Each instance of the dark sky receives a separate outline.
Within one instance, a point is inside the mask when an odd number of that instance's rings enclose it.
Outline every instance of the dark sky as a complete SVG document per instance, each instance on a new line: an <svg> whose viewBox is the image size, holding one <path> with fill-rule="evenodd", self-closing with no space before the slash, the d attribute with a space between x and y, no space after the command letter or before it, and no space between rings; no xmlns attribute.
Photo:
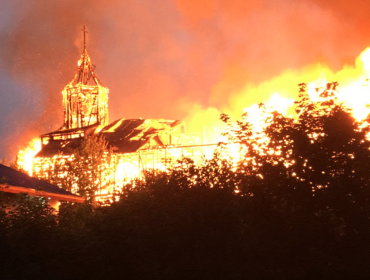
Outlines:
<svg viewBox="0 0 370 280"><path fill-rule="evenodd" d="M202 119L211 118L217 119L220 112L235 112L241 114L241 108L264 101L273 93L270 85L275 85L284 97L295 96L297 82L309 82L300 73L312 65L324 65L336 72L345 65L354 65L356 57L370 45L370 1L280 0L121 0L52 0L0 0L0 158L14 158L19 148L23 147L33 138L62 126L62 89L73 77L83 46L82 25L88 28L87 47L98 76L110 90L109 108L111 121L120 118L160 118L188 120L190 127L200 123ZM273 82L284 76L284 84Z"/></svg>

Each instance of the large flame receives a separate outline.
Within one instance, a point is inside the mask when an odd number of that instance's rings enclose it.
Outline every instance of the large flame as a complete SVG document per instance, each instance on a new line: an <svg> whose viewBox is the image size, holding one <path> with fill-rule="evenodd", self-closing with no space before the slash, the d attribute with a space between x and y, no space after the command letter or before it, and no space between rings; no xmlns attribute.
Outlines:
<svg viewBox="0 0 370 280"><path fill-rule="evenodd" d="M215 143L226 140L221 134L225 128L220 125L219 116L222 113L227 113L230 117L238 118L243 111L248 113L248 120L253 126L256 131L262 131L266 124L266 116L258 104L251 104L251 100L258 101L254 103L264 103L266 109L270 112L275 110L287 116L293 113L292 106L298 95L298 83L307 83L307 89L309 96L312 101L318 101L320 91L325 88L328 82L338 82L339 84L336 96L340 102L352 110L354 117L359 121L365 119L370 112L370 89L369 85L370 71L370 48L366 48L359 56L356 60L353 66L345 65L341 70L334 72L331 69L320 64L310 65L298 70L287 70L280 75L272 79L256 85L246 82L246 86L241 90L224 97L223 107L213 107L203 108L198 105L193 105L190 110L190 115L185 119L188 125L191 129L201 131L205 126L207 133L206 140L210 143Z"/></svg>
<svg viewBox="0 0 370 280"><path fill-rule="evenodd" d="M41 143L40 138L35 138L29 142L28 147L19 151L17 158L17 162L18 166L22 168L24 170L31 176L33 175L33 159L36 154L41 150Z"/></svg>

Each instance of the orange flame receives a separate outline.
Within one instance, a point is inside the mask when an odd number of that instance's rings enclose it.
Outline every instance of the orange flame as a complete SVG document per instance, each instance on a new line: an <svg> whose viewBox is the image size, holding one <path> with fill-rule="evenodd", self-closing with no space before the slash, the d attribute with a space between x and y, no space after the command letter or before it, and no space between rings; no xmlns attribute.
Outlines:
<svg viewBox="0 0 370 280"><path fill-rule="evenodd" d="M370 48L366 48L357 58L354 65L346 65L340 70L336 72L320 64L309 65L301 69L285 71L278 76L272 79L256 85L251 83L246 83L245 87L239 91L233 92L228 96L223 96L222 108L211 107L203 108L199 105L191 105L189 114L185 121L190 129L201 131L205 125L207 133L207 143L215 143L226 140L221 136L223 129L216 129L221 126L218 116L222 113L226 113L232 117L239 117L242 111L247 112L249 116L248 120L253 126L255 131L262 131L267 124L265 116L257 104L251 105L251 103L263 102L269 112L276 111L288 116L294 112L292 109L293 102L298 96L298 83L307 83L307 89L309 96L312 101L319 101L319 97L320 89L325 88L328 82L339 82L338 90L335 94L338 100L353 111L353 116L358 120L364 120L370 112L370 89L369 85L370 71ZM217 89L217 85L214 88L214 95L218 94Z"/></svg>
<svg viewBox="0 0 370 280"><path fill-rule="evenodd" d="M41 142L39 138L35 138L29 142L28 147L18 152L17 160L17 164L31 176L32 176L33 170L33 159L36 154L41 150Z"/></svg>

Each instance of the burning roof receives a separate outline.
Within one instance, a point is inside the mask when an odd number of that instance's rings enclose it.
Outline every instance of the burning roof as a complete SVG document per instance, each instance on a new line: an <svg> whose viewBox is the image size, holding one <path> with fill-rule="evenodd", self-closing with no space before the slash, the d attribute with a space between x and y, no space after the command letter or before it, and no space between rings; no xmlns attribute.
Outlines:
<svg viewBox="0 0 370 280"><path fill-rule="evenodd" d="M160 147L174 144L170 135L175 135L184 131L184 123L178 120L148 119L127 119L121 118L102 128L97 125L94 125L82 128L78 128L70 130L60 130L40 136L46 144L42 145L41 151L35 157L52 157L60 152L64 154L69 154L80 145L84 137L94 134L103 135L106 140L115 153L132 153L142 149L146 149L156 147Z"/></svg>
<svg viewBox="0 0 370 280"><path fill-rule="evenodd" d="M171 144L167 136L172 133L180 133L184 126L184 122L170 120L134 119L129 120L125 119L120 119L103 128L101 132L109 143L113 148L113 151L121 153L130 153L135 152L140 149L167 145Z"/></svg>

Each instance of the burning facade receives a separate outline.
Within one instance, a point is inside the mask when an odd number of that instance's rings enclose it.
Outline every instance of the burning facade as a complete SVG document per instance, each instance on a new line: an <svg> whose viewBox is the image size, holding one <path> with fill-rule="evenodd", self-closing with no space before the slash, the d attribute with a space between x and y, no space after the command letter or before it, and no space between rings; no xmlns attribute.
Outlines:
<svg viewBox="0 0 370 280"><path fill-rule="evenodd" d="M109 124L108 117L108 97L109 89L103 85L95 73L95 69L85 47L78 63L78 69L71 82L67 84L62 92L63 96L64 123L58 130L41 135L41 149L33 158L33 165L32 170L33 176L51 181L66 189L65 182L69 182L67 188L73 192L77 192L79 182L72 179L74 175L70 173L69 163L76 158L76 151L88 137L95 137L102 140L108 149L100 156L99 166L85 166L85 170L81 170L87 177L90 184L95 186L94 194L97 200L103 200L111 198L113 194L121 191L123 185L133 178L142 177L145 170L153 169L165 171L177 159L184 157L189 157L196 161L200 160L203 156L202 135L198 133L186 133L184 122L176 120L152 119L119 119ZM88 162L86 158L80 160ZM94 175L98 171L99 176Z"/></svg>

